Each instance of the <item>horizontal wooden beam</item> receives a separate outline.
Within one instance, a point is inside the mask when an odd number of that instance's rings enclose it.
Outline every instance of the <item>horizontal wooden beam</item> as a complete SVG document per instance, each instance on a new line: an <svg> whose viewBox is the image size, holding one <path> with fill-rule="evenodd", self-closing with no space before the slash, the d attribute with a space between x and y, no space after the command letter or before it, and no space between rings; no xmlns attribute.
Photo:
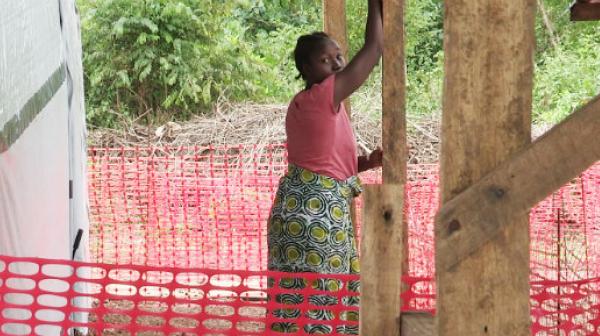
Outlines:
<svg viewBox="0 0 600 336"><path fill-rule="evenodd" d="M571 21L595 21L600 20L600 1L593 1L585 2L579 1L574 3L571 7L571 13L570 17Z"/></svg>
<svg viewBox="0 0 600 336"><path fill-rule="evenodd" d="M435 321L433 315L427 313L417 312L402 312L401 327L401 336L435 336Z"/></svg>
<svg viewBox="0 0 600 336"><path fill-rule="evenodd" d="M502 228L525 214L536 204L600 159L600 94L548 132L466 190L446 203L436 217L436 233L439 237L437 256L448 272L499 234Z"/></svg>

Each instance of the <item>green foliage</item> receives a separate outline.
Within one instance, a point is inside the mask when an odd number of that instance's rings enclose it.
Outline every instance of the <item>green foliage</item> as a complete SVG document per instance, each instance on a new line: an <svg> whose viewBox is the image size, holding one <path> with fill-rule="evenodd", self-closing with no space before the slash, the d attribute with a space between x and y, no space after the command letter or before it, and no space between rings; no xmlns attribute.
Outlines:
<svg viewBox="0 0 600 336"><path fill-rule="evenodd" d="M547 20L543 20L541 9L536 24L537 48L534 88L533 115L534 122L551 123L556 123L560 121L586 102L600 91L600 27L597 22L570 22L568 9L571 4L560 0L544 0L542 4Z"/></svg>
<svg viewBox="0 0 600 336"><path fill-rule="evenodd" d="M443 31L442 0L407 0L405 7L405 51L407 74L407 113L411 115L427 115L438 113L441 109L441 97L443 69ZM349 40L349 55L354 55L363 44L367 12L367 2L362 0L347 0L347 12L349 24L348 30ZM368 108L381 103L366 97L378 96L381 91L381 69L377 68L355 98L352 104ZM380 118L380 114L373 114L373 118ZM369 103L363 104L359 101L364 99Z"/></svg>
<svg viewBox="0 0 600 336"><path fill-rule="evenodd" d="M257 102L285 102L297 91L301 88L302 83L294 78L297 74L292 55L297 39L300 35L321 29L320 0L247 0L239 2L233 19L246 29L245 39L253 46L253 53L268 67L262 71L248 73L248 77L254 78L256 85L262 89L252 97L246 96L234 97L234 100L251 100Z"/></svg>
<svg viewBox="0 0 600 336"><path fill-rule="evenodd" d="M207 113L218 100L286 103L303 85L295 78L297 74L291 54L299 35L322 29L321 0L77 0L81 13L88 116L91 125L112 126L121 118L130 121L141 117L148 122L163 122L170 119L185 119L196 113ZM536 24L537 43L534 100L534 121L556 123L596 93L600 87L600 77L597 71L600 60L600 27L595 23L571 23L568 18L568 4L561 0L543 0ZM407 0L405 10L405 46L407 77L407 110L409 114L426 115L440 112L443 74L443 0ZM367 13L367 0L346 0L350 57L362 46ZM381 69L377 68L353 100L362 99L369 102L361 105L368 109L375 105L380 93ZM380 109L371 110L375 118Z"/></svg>
<svg viewBox="0 0 600 336"><path fill-rule="evenodd" d="M405 27L405 48L407 72L407 113L414 115L424 115L439 114L441 110L441 104L443 73L443 0L407 0L405 15L406 22Z"/></svg>
<svg viewBox="0 0 600 336"><path fill-rule="evenodd" d="M217 22L207 19L211 17L210 7L200 6L206 1L190 0L177 2L154 0L137 1L123 0L87 1L83 7L87 9L82 17L84 54L84 62L89 113L88 118L92 124L110 126L118 115L133 118L149 113L158 114L164 111L173 111L185 115L189 107L195 104L209 104L213 86L219 80L211 70L211 63L215 61L211 51L212 31Z"/></svg>
<svg viewBox="0 0 600 336"><path fill-rule="evenodd" d="M221 97L232 100L269 101L286 97L299 86L292 79L289 54L302 23L319 22L314 1L288 1L285 6L290 12L284 12L272 2L253 1L163 0L80 0L79 4L82 14L82 29L88 113L88 123L97 126L114 126L119 117L128 120L143 117L150 122L162 122L169 119L184 119L195 113L206 111Z"/></svg>

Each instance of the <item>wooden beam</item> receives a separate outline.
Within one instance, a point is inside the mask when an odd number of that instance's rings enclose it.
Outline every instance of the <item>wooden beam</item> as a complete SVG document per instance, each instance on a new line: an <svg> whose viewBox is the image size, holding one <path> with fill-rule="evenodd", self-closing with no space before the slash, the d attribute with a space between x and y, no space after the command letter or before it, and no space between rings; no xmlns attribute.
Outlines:
<svg viewBox="0 0 600 336"><path fill-rule="evenodd" d="M570 17L571 21L595 21L600 20L600 1L593 1L587 2L579 1L574 3L571 7L570 12Z"/></svg>
<svg viewBox="0 0 600 336"><path fill-rule="evenodd" d="M502 164L487 176L456 197L445 204L437 215L436 235L441 238L438 242L441 253L438 260L449 270L474 253L492 239L496 237L507 224L524 215L535 205L600 159L600 95L599 95L511 159Z"/></svg>
<svg viewBox="0 0 600 336"><path fill-rule="evenodd" d="M401 332L400 336L435 336L435 322L434 318L431 314L419 312L407 312L402 314L402 319Z"/></svg>
<svg viewBox="0 0 600 336"><path fill-rule="evenodd" d="M535 0L514 1L510 0L445 0L445 76L443 103L441 166L441 198L444 205L513 154L526 146L530 141L533 70ZM443 236L436 236L437 331L439 336L492 335L530 336L529 289L529 246L528 215L522 215L507 226L499 236L450 271L444 261Z"/></svg>
<svg viewBox="0 0 600 336"><path fill-rule="evenodd" d="M406 106L405 100L406 94L406 80L404 46L404 0L383 0L383 20L384 42L382 74L382 148L384 152L382 174L383 184L405 184L407 179L407 161ZM399 253L396 260L401 263L400 272L395 277L400 278L409 272L409 251L408 234L402 234L402 240L396 248ZM402 228L396 228L401 232L408 233L408 221L404 217L400 224ZM401 282L400 293L410 290L407 285ZM400 200L396 200L398 209L403 209L404 205ZM402 332L401 335L418 335L413 332ZM402 315L402 329L405 328L404 315ZM411 327L413 324L406 324ZM413 320L409 319L408 323Z"/></svg>
<svg viewBox="0 0 600 336"><path fill-rule="evenodd" d="M363 213L363 222L361 242L361 270L360 274L361 288L360 321L359 334L363 336L399 335L400 331L401 282L399 277L402 272L402 244L404 232L402 232L404 185L388 184L384 185L365 185Z"/></svg>
<svg viewBox="0 0 600 336"><path fill-rule="evenodd" d="M348 43L347 30L346 7L346 0L323 0L323 15L324 31L339 43L341 49L345 59L349 61L348 56ZM344 105L350 118L351 118L351 109L350 100L346 98Z"/></svg>
<svg viewBox="0 0 600 336"><path fill-rule="evenodd" d="M323 0L323 9L324 31L337 41L342 49L343 54L347 59L348 48L347 31L346 12L345 8L346 0Z"/></svg>
<svg viewBox="0 0 600 336"><path fill-rule="evenodd" d="M404 184L406 179L407 144L406 135L406 123L405 102L406 82L404 48L404 21L403 16L404 0L383 0L383 17L384 37L382 99L383 100L382 121L383 150L385 154L383 160L383 183Z"/></svg>

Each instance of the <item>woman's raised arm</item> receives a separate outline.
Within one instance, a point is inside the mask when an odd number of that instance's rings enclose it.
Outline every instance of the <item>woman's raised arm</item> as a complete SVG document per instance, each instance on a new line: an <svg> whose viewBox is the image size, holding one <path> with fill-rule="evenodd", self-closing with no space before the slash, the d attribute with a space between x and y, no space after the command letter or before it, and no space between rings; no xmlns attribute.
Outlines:
<svg viewBox="0 0 600 336"><path fill-rule="evenodd" d="M368 16L367 20L364 45L355 56L343 70L336 74L336 78L334 92L334 106L337 106L363 84L381 57L383 49L383 35L382 12L382 0L368 0Z"/></svg>

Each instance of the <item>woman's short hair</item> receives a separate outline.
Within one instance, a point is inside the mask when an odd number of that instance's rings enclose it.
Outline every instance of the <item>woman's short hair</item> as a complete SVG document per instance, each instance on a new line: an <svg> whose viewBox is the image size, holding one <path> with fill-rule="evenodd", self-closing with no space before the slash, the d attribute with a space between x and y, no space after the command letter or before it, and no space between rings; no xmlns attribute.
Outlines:
<svg viewBox="0 0 600 336"><path fill-rule="evenodd" d="M331 40L330 36L323 32L314 32L310 34L303 35L298 38L296 46L294 50L294 58L296 67L300 74L299 74L298 78L306 79L302 69L304 64L308 63L310 58L313 53L317 51L327 42Z"/></svg>

